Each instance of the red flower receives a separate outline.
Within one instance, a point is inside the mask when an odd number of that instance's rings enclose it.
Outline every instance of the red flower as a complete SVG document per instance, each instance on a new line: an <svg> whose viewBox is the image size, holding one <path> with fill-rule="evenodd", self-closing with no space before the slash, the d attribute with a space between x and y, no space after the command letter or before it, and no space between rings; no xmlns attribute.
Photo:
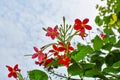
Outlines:
<svg viewBox="0 0 120 80"><path fill-rule="evenodd" d="M52 58L45 60L44 65L44 67L47 67L49 63L50 64L53 60Z"/></svg>
<svg viewBox="0 0 120 80"><path fill-rule="evenodd" d="M80 31L84 29L91 30L93 28L91 26L87 25L86 25L89 21L88 17L87 19L86 17L83 21L83 23L81 20L77 19L75 19L75 23L74 28L76 30L80 30Z"/></svg>
<svg viewBox="0 0 120 80"><path fill-rule="evenodd" d="M102 39L105 39L107 36L103 33L100 34L100 35Z"/></svg>
<svg viewBox="0 0 120 80"><path fill-rule="evenodd" d="M73 50L75 49L71 46L70 42L67 43L67 47L65 46L66 45L61 42L59 42L60 46L64 48L65 48L65 52L69 52L68 53Z"/></svg>
<svg viewBox="0 0 120 80"><path fill-rule="evenodd" d="M51 27L46 28L48 29L47 30L46 36L50 36L52 39L56 39L54 38L59 35L59 32L57 31L58 27L56 25L53 30Z"/></svg>
<svg viewBox="0 0 120 80"><path fill-rule="evenodd" d="M57 47L56 45L52 45L53 49L48 52L53 52L54 54L54 56L58 56L58 53L64 51L66 49L63 47Z"/></svg>
<svg viewBox="0 0 120 80"><path fill-rule="evenodd" d="M51 58L47 59L47 55L46 58L45 58L41 61L35 61L35 64L38 65L43 65L45 67L49 66L47 65L49 64L54 60Z"/></svg>
<svg viewBox="0 0 120 80"><path fill-rule="evenodd" d="M10 73L8 75L9 78L13 76L15 78L17 78L17 71L20 72L20 68L19 70L18 65L17 63L14 67L14 68L11 67L7 65L6 67L7 67Z"/></svg>
<svg viewBox="0 0 120 80"><path fill-rule="evenodd" d="M86 34L84 29L82 30L81 31L79 34L83 40L85 39L83 38L88 36L88 34Z"/></svg>
<svg viewBox="0 0 120 80"><path fill-rule="evenodd" d="M38 50L38 48L34 47L33 47L36 53L35 52L32 56L32 58L37 58L38 56L38 60L41 62L46 56L42 51L43 50Z"/></svg>
<svg viewBox="0 0 120 80"><path fill-rule="evenodd" d="M59 62L58 60L59 64L63 64L67 67L68 67L71 61L66 55L62 56L59 56Z"/></svg>

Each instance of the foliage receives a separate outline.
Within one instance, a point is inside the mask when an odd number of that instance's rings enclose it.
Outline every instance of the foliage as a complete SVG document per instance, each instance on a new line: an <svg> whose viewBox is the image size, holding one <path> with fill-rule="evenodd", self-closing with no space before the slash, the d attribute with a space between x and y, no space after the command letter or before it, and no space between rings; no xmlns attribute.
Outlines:
<svg viewBox="0 0 120 80"><path fill-rule="evenodd" d="M45 70L50 73L51 74L58 76L56 77L66 78L66 80L83 80L85 76L86 77L97 78L104 80L119 80L120 78L120 0L102 0L100 1L105 1L107 4L104 6L102 6L98 4L97 3L96 8L99 12L99 13L95 18L95 23L99 26L97 29L97 30L99 33L100 34L96 34L94 38L90 40L90 44L82 44L81 42L75 43L78 44L73 47L71 43L72 43L72 39L76 36L81 37L82 40L85 41L85 38L91 35L89 33L88 35L86 30L90 31L93 28L89 25L88 24L89 20L90 19L86 18L82 21L79 19L75 19L74 23L75 24L71 25L66 24L65 19L65 17L63 17L63 24L59 25L56 25L54 28L50 27L46 28L48 29L43 28L44 31L46 31L46 36L51 37L52 40L56 39L56 42L45 45L38 50L38 48L34 47L35 52L32 56L33 59L37 59L35 62L35 64L42 66L44 66ZM50 74L46 74L46 71L45 72L40 70L31 70L33 71L28 71L29 79L32 80L48 80L49 77L47 76ZM67 76L61 74L55 73L54 69L60 69L57 67L62 67L65 66L67 70L68 74ZM16 79L20 80L24 80L23 77L22 77L18 75ZM10 70L8 70L13 72L11 73L17 73L17 70ZM78 76L81 78L77 79L74 79L73 76ZM47 48L48 48L52 49L48 51Z"/></svg>

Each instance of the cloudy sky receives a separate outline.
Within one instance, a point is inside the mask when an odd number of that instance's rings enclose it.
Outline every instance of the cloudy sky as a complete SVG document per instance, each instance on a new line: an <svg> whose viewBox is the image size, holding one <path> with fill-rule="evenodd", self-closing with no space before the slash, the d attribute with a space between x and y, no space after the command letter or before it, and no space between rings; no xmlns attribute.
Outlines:
<svg viewBox="0 0 120 80"><path fill-rule="evenodd" d="M26 71L33 69L39 68L38 66L34 65L34 60L31 59L31 57L27 57L23 55L29 54L33 54L34 53L33 46L41 47L42 46L45 44L49 43L50 39L49 41L50 38L45 37L45 33L42 29L42 27L47 27L49 26L53 27L57 24L61 24L62 22L62 17L65 16L67 21L69 24L73 24L75 18L80 18L82 21L84 18L88 18L90 19L89 23L93 28L94 31L96 27L96 26L94 22L94 19L97 14L97 10L95 9L95 5L101 1L99 0L0 0L0 80L14 80L13 78L9 79L7 77L8 72L6 67L5 66L5 65L9 65L14 66L15 64L19 64L19 66L21 69L23 74L26 76Z"/></svg>

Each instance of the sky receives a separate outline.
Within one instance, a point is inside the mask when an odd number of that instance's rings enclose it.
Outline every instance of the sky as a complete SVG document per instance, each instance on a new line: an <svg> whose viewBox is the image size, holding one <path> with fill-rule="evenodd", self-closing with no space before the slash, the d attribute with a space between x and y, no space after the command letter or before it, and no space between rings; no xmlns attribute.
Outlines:
<svg viewBox="0 0 120 80"><path fill-rule="evenodd" d="M77 18L81 19L82 21L84 18L88 18L90 19L89 24L90 25L93 27L94 33L97 26L95 24L94 19L98 12L95 8L95 6L97 3L102 4L104 3L100 3L100 0L0 0L0 80L14 80L14 78L9 79L7 76L8 75L8 71L6 67L4 66L8 65L13 66L16 64L19 64L20 69L21 67L21 72L25 77L27 73L27 71L34 69L41 69L40 67L34 64L34 59L33 61L31 57L25 56L24 55L28 54L32 54L34 53L33 46L35 46L39 48L44 45L50 42L52 42L51 39L45 36L45 32L41 29L44 27L47 28L48 26L53 27L57 24L59 24L58 25L62 23L62 17L65 16L66 18L66 22L70 24L74 24L74 20Z"/></svg>

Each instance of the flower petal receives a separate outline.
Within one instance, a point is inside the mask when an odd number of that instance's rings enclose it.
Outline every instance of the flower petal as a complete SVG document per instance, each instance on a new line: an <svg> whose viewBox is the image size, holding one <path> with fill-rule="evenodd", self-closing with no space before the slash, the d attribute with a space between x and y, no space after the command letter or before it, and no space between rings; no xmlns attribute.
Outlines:
<svg viewBox="0 0 120 80"><path fill-rule="evenodd" d="M37 57L38 55L38 53L36 53L32 55L32 57L33 59Z"/></svg>
<svg viewBox="0 0 120 80"><path fill-rule="evenodd" d="M85 27L87 30L91 30L93 28L91 26L87 25L85 25Z"/></svg>
<svg viewBox="0 0 120 80"><path fill-rule="evenodd" d="M48 59L47 59L44 64L45 67L47 67L47 65L51 63L53 60L52 58Z"/></svg>
<svg viewBox="0 0 120 80"><path fill-rule="evenodd" d="M41 53L42 54L38 56L38 60L41 61L46 57L45 54Z"/></svg>
<svg viewBox="0 0 120 80"><path fill-rule="evenodd" d="M14 67L14 70L18 70L18 65L17 63Z"/></svg>
<svg viewBox="0 0 120 80"><path fill-rule="evenodd" d="M34 49L34 51L39 52L38 48L37 47L33 47Z"/></svg>
<svg viewBox="0 0 120 80"><path fill-rule="evenodd" d="M80 30L80 26L75 24L74 27L75 30Z"/></svg>
<svg viewBox="0 0 120 80"><path fill-rule="evenodd" d="M57 49L61 52L65 50L65 48L64 47L60 47Z"/></svg>
<svg viewBox="0 0 120 80"><path fill-rule="evenodd" d="M75 19L75 24L81 24L82 23L80 19Z"/></svg>
<svg viewBox="0 0 120 80"><path fill-rule="evenodd" d="M58 49L56 45L52 45L53 49L56 50Z"/></svg>
<svg viewBox="0 0 120 80"><path fill-rule="evenodd" d="M83 24L87 24L89 21L88 17L87 19L86 17L83 21Z"/></svg>
<svg viewBox="0 0 120 80"><path fill-rule="evenodd" d="M53 50L49 50L49 52L56 52Z"/></svg>
<svg viewBox="0 0 120 80"><path fill-rule="evenodd" d="M17 73L14 72L13 75L14 78L17 78Z"/></svg>
<svg viewBox="0 0 120 80"><path fill-rule="evenodd" d="M12 72L13 68L7 65L6 66L10 72L11 70Z"/></svg>
<svg viewBox="0 0 120 80"><path fill-rule="evenodd" d="M13 76L12 72L11 71L8 75L9 78Z"/></svg>
<svg viewBox="0 0 120 80"><path fill-rule="evenodd" d="M50 27L48 27L47 30L51 32L52 31L54 30Z"/></svg>

